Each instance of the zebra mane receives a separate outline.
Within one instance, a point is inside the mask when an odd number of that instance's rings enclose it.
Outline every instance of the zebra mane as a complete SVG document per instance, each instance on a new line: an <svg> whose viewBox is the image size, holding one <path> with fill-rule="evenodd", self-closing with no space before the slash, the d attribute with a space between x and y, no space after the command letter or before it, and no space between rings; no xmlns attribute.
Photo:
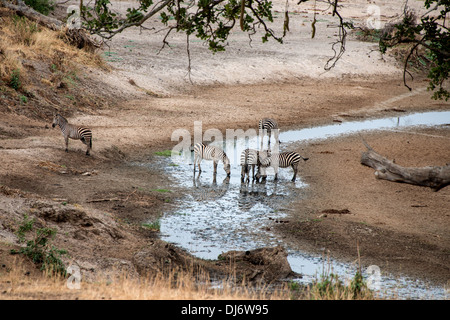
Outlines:
<svg viewBox="0 0 450 320"><path fill-rule="evenodd" d="M57 117L61 119L66 122L68 122L68 120L60 114L58 112L57 114L56 112L55 117Z"/></svg>
<svg viewBox="0 0 450 320"><path fill-rule="evenodd" d="M223 156L222 160L224 164L225 162L229 164L230 164L230 161L228 157L225 152L223 152Z"/></svg>

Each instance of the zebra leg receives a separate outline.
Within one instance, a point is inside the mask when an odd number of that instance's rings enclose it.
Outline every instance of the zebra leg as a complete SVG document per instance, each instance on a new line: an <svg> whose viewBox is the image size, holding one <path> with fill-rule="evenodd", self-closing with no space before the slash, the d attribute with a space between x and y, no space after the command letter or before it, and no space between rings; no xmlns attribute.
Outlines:
<svg viewBox="0 0 450 320"><path fill-rule="evenodd" d="M214 168L213 174L216 175L217 174L217 170L218 162L217 162L213 160L213 170Z"/></svg>
<svg viewBox="0 0 450 320"><path fill-rule="evenodd" d="M67 136L63 137L65 138L65 143L66 149L65 147L65 152L68 152L68 147L69 137Z"/></svg>
<svg viewBox="0 0 450 320"><path fill-rule="evenodd" d="M88 156L90 155L90 151L92 146L92 142L91 137L90 139L89 137L87 142L84 138L84 142L87 146L87 148L86 155Z"/></svg>
<svg viewBox="0 0 450 320"><path fill-rule="evenodd" d="M196 171L197 158L198 158L196 154L194 157L194 176Z"/></svg>
<svg viewBox="0 0 450 320"><path fill-rule="evenodd" d="M278 179L278 167L274 167L275 174L274 181L277 181Z"/></svg>
<svg viewBox="0 0 450 320"><path fill-rule="evenodd" d="M201 169L200 164L201 160L199 156L197 155L195 155L194 162L194 175L196 171L196 165L198 165L199 170L199 174L201 173Z"/></svg>
<svg viewBox="0 0 450 320"><path fill-rule="evenodd" d="M291 181L294 182L295 182L298 169L298 163L294 164L292 164L292 167L294 171L294 175Z"/></svg>
<svg viewBox="0 0 450 320"><path fill-rule="evenodd" d="M241 182L243 183L245 178L246 168L246 166L245 165L241 165Z"/></svg>

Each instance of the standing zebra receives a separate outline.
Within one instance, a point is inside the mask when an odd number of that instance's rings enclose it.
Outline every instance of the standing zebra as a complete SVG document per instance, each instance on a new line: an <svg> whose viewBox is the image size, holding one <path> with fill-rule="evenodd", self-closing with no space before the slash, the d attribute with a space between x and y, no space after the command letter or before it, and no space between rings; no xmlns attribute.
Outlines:
<svg viewBox="0 0 450 320"><path fill-rule="evenodd" d="M267 157L268 153L268 150L260 151L253 149L246 149L242 151L240 160L241 168L241 182L244 182L246 174L247 176L246 182L249 182L250 171L250 167L251 165L252 173L252 177L254 181L255 179L255 166L260 166L261 164L259 161L260 157Z"/></svg>
<svg viewBox="0 0 450 320"><path fill-rule="evenodd" d="M271 134L272 130L278 130L279 128L277 123L276 120L269 118L264 118L259 121L259 123L258 127L260 131L261 147L261 151L263 148L263 141L266 131L269 138L268 143L268 149L270 149L270 144ZM275 135L276 140L278 135Z"/></svg>
<svg viewBox="0 0 450 320"><path fill-rule="evenodd" d="M246 174L247 176L246 182L249 182L250 169L250 165L251 167L253 172L252 176L254 181L255 177L255 166L258 165L259 152L257 150L251 149L246 149L242 151L240 160L241 168L241 182L245 182L244 181Z"/></svg>
<svg viewBox="0 0 450 320"><path fill-rule="evenodd" d="M275 176L274 180L278 180L278 167L285 168L291 166L294 171L294 175L292 179L293 183L295 181L298 169L298 164L302 158L305 162L310 158L303 158L299 153L291 151L292 152L283 152L275 154L268 155L267 157L261 157L261 155L259 160L261 164L259 169L262 167L264 173L262 176L264 180L266 177L265 172L265 168L271 166L273 167L275 172ZM258 171L256 178L259 179L260 175L260 169Z"/></svg>
<svg viewBox="0 0 450 320"><path fill-rule="evenodd" d="M68 123L67 119L59 114L55 114L53 120L52 126L53 128L57 125L59 125L65 140L65 144L66 148L65 151L68 152L68 138L74 139L78 139L82 141L87 147L86 155L90 155L90 151L92 147L92 133L90 129L85 127L78 127L74 125Z"/></svg>
<svg viewBox="0 0 450 320"><path fill-rule="evenodd" d="M221 161L223 162L225 173L226 171L228 178L230 175L230 161L225 152L221 149L217 147L207 145L203 143L197 143L194 147L194 175L195 173L196 166L198 163L199 173L201 173L201 169L200 164L203 159L208 160L213 160L214 174L216 176L218 162Z"/></svg>

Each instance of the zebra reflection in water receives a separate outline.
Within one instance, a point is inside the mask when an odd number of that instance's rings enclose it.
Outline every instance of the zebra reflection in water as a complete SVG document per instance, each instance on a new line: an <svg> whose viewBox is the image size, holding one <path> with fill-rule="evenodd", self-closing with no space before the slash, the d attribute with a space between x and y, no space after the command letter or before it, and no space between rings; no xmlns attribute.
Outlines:
<svg viewBox="0 0 450 320"><path fill-rule="evenodd" d="M227 192L229 188L230 182L230 176L225 177L220 185L217 184L216 174L213 175L213 179L211 183L205 183L200 181L200 172L196 178L194 174L193 183L193 196L194 200L199 201L214 201L219 199L223 197Z"/></svg>

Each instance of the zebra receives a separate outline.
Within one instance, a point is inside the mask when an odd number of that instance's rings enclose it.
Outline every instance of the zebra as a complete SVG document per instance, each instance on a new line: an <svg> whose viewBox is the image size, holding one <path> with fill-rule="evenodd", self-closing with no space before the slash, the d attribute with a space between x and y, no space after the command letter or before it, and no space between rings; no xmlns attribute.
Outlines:
<svg viewBox="0 0 450 320"><path fill-rule="evenodd" d="M309 158L302 157L299 153L292 151L289 152L283 152L274 154L270 154L266 157L261 157L261 155L259 160L261 164L258 170L256 177L259 181L259 177L266 179L265 168L272 166L275 172L275 176L274 180L278 180L278 167L285 168L291 166L295 172L291 181L295 182L298 169L298 164L302 158L306 162ZM261 167L263 170L263 175L260 174Z"/></svg>
<svg viewBox="0 0 450 320"><path fill-rule="evenodd" d="M249 182L250 172L250 167L251 165L252 173L252 177L254 181L255 179L255 166L260 166L260 161L259 163L260 155L267 158L267 150L261 151L260 151L253 149L246 149L242 151L240 160L241 168L241 182L243 183L245 179L245 176L247 176L246 182Z"/></svg>
<svg viewBox="0 0 450 320"><path fill-rule="evenodd" d="M260 120L259 121L258 128L259 128L261 136L261 151L263 148L263 141L266 131L269 138L268 143L268 149L270 149L270 144L271 134L272 130L277 130L279 129L277 121L271 118L264 118ZM277 135L275 135L275 138L277 138Z"/></svg>
<svg viewBox="0 0 450 320"><path fill-rule="evenodd" d="M221 149L217 147L207 145L203 143L197 143L194 147L194 175L196 170L196 166L198 163L199 175L202 171L200 165L200 164L203 159L208 160L213 160L214 174L215 176L217 173L217 166L219 161L223 162L225 173L226 171L228 178L231 174L230 169L230 161L225 152Z"/></svg>
<svg viewBox="0 0 450 320"><path fill-rule="evenodd" d="M92 147L92 132L89 128L85 127L79 127L68 123L67 119L59 114L55 114L53 120L52 126L53 128L59 125L65 140L65 144L66 148L65 151L68 152L68 138L74 139L78 139L82 141L87 147L86 155L88 156L90 155L90 151Z"/></svg>

